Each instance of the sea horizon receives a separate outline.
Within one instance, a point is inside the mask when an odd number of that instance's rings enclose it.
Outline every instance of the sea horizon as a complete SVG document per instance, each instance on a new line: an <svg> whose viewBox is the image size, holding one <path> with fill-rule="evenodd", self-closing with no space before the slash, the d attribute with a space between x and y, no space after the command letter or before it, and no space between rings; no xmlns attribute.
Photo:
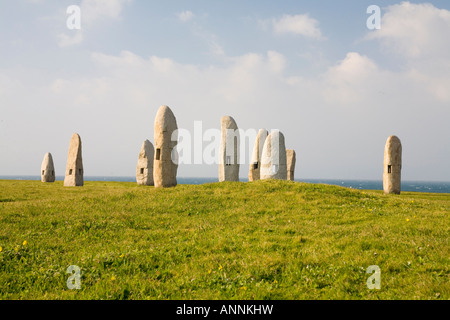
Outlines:
<svg viewBox="0 0 450 320"><path fill-rule="evenodd" d="M359 179L318 179L300 178L295 180L296 182L319 183L342 186L353 189L366 190L383 190L383 184L382 180ZM403 180L402 183L402 191L409 192L443 193L450 193L450 182L443 181ZM219 182L218 178L212 177L177 177L178 184L196 185L201 184ZM136 182L136 178L131 176L85 176L84 181L100 181L123 182ZM0 175L0 180L22 180L40 181L41 177L36 175L26 176L28 175ZM64 176L57 176L55 181L64 181ZM248 182L248 178L241 177L240 182Z"/></svg>

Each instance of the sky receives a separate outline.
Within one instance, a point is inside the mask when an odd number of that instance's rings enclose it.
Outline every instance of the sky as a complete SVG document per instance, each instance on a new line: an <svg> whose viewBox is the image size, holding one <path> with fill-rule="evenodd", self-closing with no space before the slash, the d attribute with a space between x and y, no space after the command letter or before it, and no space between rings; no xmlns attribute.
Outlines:
<svg viewBox="0 0 450 320"><path fill-rule="evenodd" d="M176 115L178 127L194 134L194 123L201 123L203 132L220 129L221 116L231 115L242 130L277 129L284 134L287 148L297 151L295 179L345 179L382 180L384 147L389 135L398 135L403 145L402 180L450 181L450 1L444 1L292 1L217 1L207 0L185 1L111 0L0 0L0 175L39 175L42 161L47 151L52 153L57 175L64 175L70 138L74 132L80 134L83 145L83 163L86 176L135 176L138 153L144 140L154 141L154 119L160 105L168 105ZM179 177L218 177L218 164L179 164ZM374 12L366 13L370 4L380 7L380 29L368 29L367 21ZM80 7L80 29L67 28L74 15L66 10L73 5ZM240 168L240 177L247 178L250 160L248 155ZM245 141L250 152L255 141ZM203 141L203 148L211 142Z"/></svg>

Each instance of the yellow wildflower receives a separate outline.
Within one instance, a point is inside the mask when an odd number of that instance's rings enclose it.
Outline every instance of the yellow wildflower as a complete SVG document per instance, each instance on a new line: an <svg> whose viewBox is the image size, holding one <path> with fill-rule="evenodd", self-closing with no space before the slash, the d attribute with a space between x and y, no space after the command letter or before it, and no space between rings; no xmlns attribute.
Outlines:
<svg viewBox="0 0 450 320"><path fill-rule="evenodd" d="M208 274L211 274L212 270L208 270Z"/></svg>
<svg viewBox="0 0 450 320"><path fill-rule="evenodd" d="M121 253L120 258L124 258L124 254L122 254Z"/></svg>
<svg viewBox="0 0 450 320"><path fill-rule="evenodd" d="M0 245L0 252L2 252L2 247Z"/></svg>
<svg viewBox="0 0 450 320"><path fill-rule="evenodd" d="M16 246L14 250L17 252L18 252L19 248L17 247Z"/></svg>
<svg viewBox="0 0 450 320"><path fill-rule="evenodd" d="M219 265L219 271L222 271L223 269L222 265Z"/></svg>
<svg viewBox="0 0 450 320"><path fill-rule="evenodd" d="M405 220L408 222L411 220L408 218Z"/></svg>
<svg viewBox="0 0 450 320"><path fill-rule="evenodd" d="M27 245L27 241L26 240L23 242L23 246L26 246Z"/></svg>
<svg viewBox="0 0 450 320"><path fill-rule="evenodd" d="M242 290L246 291L248 289L246 288L248 287L245 286L241 287L241 289Z"/></svg>
<svg viewBox="0 0 450 320"><path fill-rule="evenodd" d="M111 281L115 281L116 279L117 278L113 275L111 278Z"/></svg>

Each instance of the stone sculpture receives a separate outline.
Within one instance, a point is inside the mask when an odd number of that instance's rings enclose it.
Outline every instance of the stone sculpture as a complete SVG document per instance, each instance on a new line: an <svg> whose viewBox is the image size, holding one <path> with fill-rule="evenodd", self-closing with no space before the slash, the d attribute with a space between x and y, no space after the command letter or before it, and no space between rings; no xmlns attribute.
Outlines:
<svg viewBox="0 0 450 320"><path fill-rule="evenodd" d="M45 183L51 183L55 181L55 171L53 159L51 153L46 153L43 160L41 167L41 181Z"/></svg>
<svg viewBox="0 0 450 320"><path fill-rule="evenodd" d="M178 137L178 129L176 119L171 109L167 106L161 106L158 111L156 116L154 125L155 145L153 178L155 187L160 188L173 187L177 185L177 180L178 156L176 148Z"/></svg>
<svg viewBox="0 0 450 320"><path fill-rule="evenodd" d="M273 130L268 136L265 141L262 153L261 164L261 179L272 179L287 180L287 165L286 154L285 139L283 134L278 130Z"/></svg>
<svg viewBox="0 0 450 320"><path fill-rule="evenodd" d="M287 180L295 181L294 180L294 176L296 161L296 154L294 150L288 149L286 150L287 168Z"/></svg>
<svg viewBox="0 0 450 320"><path fill-rule="evenodd" d="M64 182L64 187L70 187L83 186L84 182L83 178L84 172L82 158L82 144L80 136L76 133L74 133L71 138L69 148L67 163Z"/></svg>
<svg viewBox="0 0 450 320"><path fill-rule="evenodd" d="M384 153L384 161L383 184L384 194L400 194L401 190L401 179L402 157L402 147L400 139L394 135L388 138L386 142Z"/></svg>
<svg viewBox="0 0 450 320"><path fill-rule="evenodd" d="M221 141L219 155L219 182L228 181L239 181L239 148L240 138L238 129L237 125L235 121L232 117L228 116L221 117Z"/></svg>
<svg viewBox="0 0 450 320"><path fill-rule="evenodd" d="M255 142L252 155L249 171L249 181L253 181L260 180L261 158L262 152L264 145L264 143L268 135L268 131L265 129L260 129L258 132Z"/></svg>
<svg viewBox="0 0 450 320"><path fill-rule="evenodd" d="M138 185L154 186L153 173L154 149L153 144L149 140L145 140L142 145L139 155L138 160L136 171L136 180Z"/></svg>

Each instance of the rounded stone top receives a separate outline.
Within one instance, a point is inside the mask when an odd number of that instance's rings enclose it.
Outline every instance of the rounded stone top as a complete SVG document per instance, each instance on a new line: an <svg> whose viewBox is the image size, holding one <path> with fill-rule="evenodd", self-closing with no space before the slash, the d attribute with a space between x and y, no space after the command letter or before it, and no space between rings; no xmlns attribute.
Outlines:
<svg viewBox="0 0 450 320"><path fill-rule="evenodd" d="M74 142L80 144L81 144L81 138L79 134L78 133L74 133L71 137L71 143Z"/></svg>
<svg viewBox="0 0 450 320"><path fill-rule="evenodd" d="M286 157L285 140L283 133L278 130L273 130L267 137L264 144L263 151L263 156L269 157L273 157L274 156L278 153L280 149L284 149L283 156L284 157ZM275 153L272 152L275 151Z"/></svg>
<svg viewBox="0 0 450 320"><path fill-rule="evenodd" d="M401 165L402 159L402 145L400 140L397 136L393 135L391 135L387 140L386 142L384 156L384 161L386 165Z"/></svg>
<svg viewBox="0 0 450 320"><path fill-rule="evenodd" d="M49 152L45 154L44 157L41 167L44 169L44 168L49 166L53 167L53 160L52 156L50 152Z"/></svg>
<svg viewBox="0 0 450 320"><path fill-rule="evenodd" d="M391 152L396 151L401 151L402 145L400 140L397 136L393 135L392 135L387 139L385 149L391 151Z"/></svg>
<svg viewBox="0 0 450 320"><path fill-rule="evenodd" d="M221 124L222 128L227 129L238 129L236 122L231 116L223 116L221 119Z"/></svg>
<svg viewBox="0 0 450 320"><path fill-rule="evenodd" d="M386 143L393 144L400 144L401 146L401 142L400 140L397 136L393 135L389 136Z"/></svg>
<svg viewBox="0 0 450 320"><path fill-rule="evenodd" d="M281 140L282 138L284 142L284 136L282 132L278 130L272 130L269 135L269 137L280 137Z"/></svg>
<svg viewBox="0 0 450 320"><path fill-rule="evenodd" d="M152 143L151 143L148 139L143 142L139 156L141 158L148 158L153 157L154 147Z"/></svg>
<svg viewBox="0 0 450 320"><path fill-rule="evenodd" d="M164 132L165 131L173 131L177 129L177 124L175 115L169 107L165 105L161 105L158 111L155 118L155 129L159 128L158 129Z"/></svg>

